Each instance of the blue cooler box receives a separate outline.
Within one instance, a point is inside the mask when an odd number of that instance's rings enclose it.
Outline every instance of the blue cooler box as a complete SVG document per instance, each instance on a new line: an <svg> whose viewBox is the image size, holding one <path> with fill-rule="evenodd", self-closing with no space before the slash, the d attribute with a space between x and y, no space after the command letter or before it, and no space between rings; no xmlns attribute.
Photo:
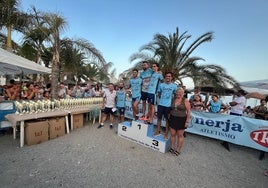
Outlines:
<svg viewBox="0 0 268 188"><path fill-rule="evenodd" d="M3 101L1 102L0 103L0 129L3 128L7 127L11 127L12 126L11 123L6 120L5 116L8 114L14 114L16 112L15 105L13 101Z"/></svg>

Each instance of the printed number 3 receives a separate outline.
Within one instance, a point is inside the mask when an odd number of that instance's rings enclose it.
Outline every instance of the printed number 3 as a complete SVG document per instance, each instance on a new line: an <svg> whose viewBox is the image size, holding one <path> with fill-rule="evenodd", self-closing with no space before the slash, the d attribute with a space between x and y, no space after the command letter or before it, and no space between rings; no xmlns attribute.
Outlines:
<svg viewBox="0 0 268 188"><path fill-rule="evenodd" d="M156 140L152 140L152 145L157 146L159 145L159 142Z"/></svg>

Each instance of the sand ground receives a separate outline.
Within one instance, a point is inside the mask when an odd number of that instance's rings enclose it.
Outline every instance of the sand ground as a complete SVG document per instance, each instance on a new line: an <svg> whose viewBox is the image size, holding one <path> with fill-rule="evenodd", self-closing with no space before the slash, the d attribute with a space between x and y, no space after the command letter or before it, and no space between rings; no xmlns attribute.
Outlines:
<svg viewBox="0 0 268 188"><path fill-rule="evenodd" d="M264 176L263 172L268 169L268 153L264 160L258 160L259 151L252 149L231 144L231 152L229 152L220 145L220 141L188 133L184 143L181 155L178 157L169 153L164 154L145 147L119 137L116 133L116 127L111 131L107 125L101 129L97 129L97 124L93 125L88 122L84 127L73 131L70 134L36 145L19 148L19 139L13 140L11 134L0 135L0 187L19 187L23 188L38 187L147 187L202 187L207 188L224 187L251 187L264 188L268 187L268 177Z"/></svg>

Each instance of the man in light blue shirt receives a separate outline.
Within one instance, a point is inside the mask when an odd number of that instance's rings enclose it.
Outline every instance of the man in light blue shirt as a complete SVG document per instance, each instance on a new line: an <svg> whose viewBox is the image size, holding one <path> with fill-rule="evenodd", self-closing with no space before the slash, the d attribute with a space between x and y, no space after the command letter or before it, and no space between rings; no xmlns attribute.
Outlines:
<svg viewBox="0 0 268 188"><path fill-rule="evenodd" d="M131 87L132 95L132 103L133 117L134 119L138 119L139 110L138 107L141 97L141 92L142 80L139 76L138 78L138 71L137 69L133 69L133 75L129 82L129 90Z"/></svg>
<svg viewBox="0 0 268 188"><path fill-rule="evenodd" d="M143 114L140 118L140 120L148 120L145 113L146 113L146 105L148 98L148 89L150 82L151 76L153 72L154 71L150 68L149 67L149 63L147 61L143 61L142 64L143 71L141 72L140 77L142 80L142 89L141 93L142 107L142 112Z"/></svg>
<svg viewBox="0 0 268 188"><path fill-rule="evenodd" d="M124 87L124 83L122 82L121 81L118 85L119 90L117 91L116 98L116 105L118 112L119 116L118 114L118 123L120 123L124 121L125 108L126 94Z"/></svg>
<svg viewBox="0 0 268 188"><path fill-rule="evenodd" d="M152 73L148 89L148 100L149 106L148 110L149 114L149 119L148 123L152 124L153 122L154 115L155 111L156 99L156 95L159 84L163 79L162 73L159 70L159 64L157 63L153 63L152 65L153 75Z"/></svg>
<svg viewBox="0 0 268 188"><path fill-rule="evenodd" d="M160 134L160 129L163 115L166 121L166 124L165 139L168 139L168 120L171 109L172 100L177 89L177 85L172 82L173 77L173 73L171 72L167 72L165 75L165 82L160 84L158 91L159 95L160 93L160 98L157 110L157 118L158 116L157 123L157 129L154 134L156 136Z"/></svg>

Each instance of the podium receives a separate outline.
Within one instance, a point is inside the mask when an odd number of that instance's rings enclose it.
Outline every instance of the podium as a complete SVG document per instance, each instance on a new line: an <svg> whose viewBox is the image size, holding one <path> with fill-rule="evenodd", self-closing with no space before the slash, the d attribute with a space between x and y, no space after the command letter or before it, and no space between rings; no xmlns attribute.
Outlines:
<svg viewBox="0 0 268 188"><path fill-rule="evenodd" d="M144 146L163 153L167 152L170 146L170 138L167 140L164 139L164 135L163 134L156 136L154 136L154 125L152 124L147 124L142 121L138 120L134 120L131 122L126 122L128 121L123 122L118 125L118 136L137 143Z"/></svg>

